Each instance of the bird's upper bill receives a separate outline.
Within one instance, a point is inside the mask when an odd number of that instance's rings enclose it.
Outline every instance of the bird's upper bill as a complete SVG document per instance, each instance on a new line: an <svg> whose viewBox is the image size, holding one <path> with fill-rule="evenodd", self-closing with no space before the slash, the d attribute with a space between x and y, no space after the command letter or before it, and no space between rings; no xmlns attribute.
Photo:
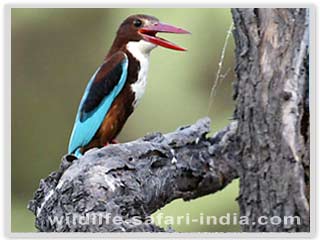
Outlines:
<svg viewBox="0 0 320 240"><path fill-rule="evenodd" d="M141 35L143 39L154 44L167 48L180 51L185 51L188 49L179 46L162 38L155 36L159 32L169 33L184 34L190 34L190 32L186 30L167 24L159 22L158 22L151 25L145 26L141 28L138 30Z"/></svg>

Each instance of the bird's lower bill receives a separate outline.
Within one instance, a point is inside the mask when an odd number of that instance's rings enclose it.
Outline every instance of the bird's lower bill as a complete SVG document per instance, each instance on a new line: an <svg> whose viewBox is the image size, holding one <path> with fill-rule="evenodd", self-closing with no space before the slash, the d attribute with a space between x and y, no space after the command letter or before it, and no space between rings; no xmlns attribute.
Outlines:
<svg viewBox="0 0 320 240"><path fill-rule="evenodd" d="M171 33L180 34L187 34L191 33L186 30L170 25L162 23L158 23L156 24L144 27L139 30L139 33L142 35L143 39L154 44L167 48L180 51L185 51L188 49L179 46L165 39L155 36L159 32Z"/></svg>

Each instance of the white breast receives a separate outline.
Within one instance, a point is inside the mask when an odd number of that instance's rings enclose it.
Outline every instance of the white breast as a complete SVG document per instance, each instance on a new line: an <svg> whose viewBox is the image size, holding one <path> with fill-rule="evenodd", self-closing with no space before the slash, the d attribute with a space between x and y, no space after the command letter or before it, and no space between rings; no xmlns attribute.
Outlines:
<svg viewBox="0 0 320 240"><path fill-rule="evenodd" d="M130 42L127 44L127 48L130 53L140 62L140 68L137 81L133 84L131 86L132 91L135 93L135 100L133 104L135 108L136 107L140 101L145 91L146 86L147 82L147 76L149 65L149 58L151 50L157 46L153 44L145 41L141 40L137 42Z"/></svg>

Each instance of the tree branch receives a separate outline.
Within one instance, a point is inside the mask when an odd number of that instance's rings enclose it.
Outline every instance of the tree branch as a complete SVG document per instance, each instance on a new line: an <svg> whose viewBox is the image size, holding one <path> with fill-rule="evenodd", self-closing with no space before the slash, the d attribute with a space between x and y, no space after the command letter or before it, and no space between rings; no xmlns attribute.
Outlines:
<svg viewBox="0 0 320 240"><path fill-rule="evenodd" d="M205 138L210 129L210 120L205 118L190 126L180 128L176 131L168 134L154 133L132 142L107 146L101 149L95 149L90 151L79 160L70 155L63 158L59 170L53 173L47 178L41 181L40 186L29 206L36 216L36 227L41 231L88 231L92 232L115 231L162 231L164 230L150 223L141 224L137 226L132 224L133 217L138 217L142 220L147 220L149 216L157 210L173 200L179 198L186 200L192 199L215 192L223 188L237 176L235 163L238 162L236 152L234 148L235 134L238 123L234 122L210 138ZM123 220L121 224L117 224L110 222L83 224L66 220L60 224L52 224L49 218L83 215L89 214L117 216Z"/></svg>

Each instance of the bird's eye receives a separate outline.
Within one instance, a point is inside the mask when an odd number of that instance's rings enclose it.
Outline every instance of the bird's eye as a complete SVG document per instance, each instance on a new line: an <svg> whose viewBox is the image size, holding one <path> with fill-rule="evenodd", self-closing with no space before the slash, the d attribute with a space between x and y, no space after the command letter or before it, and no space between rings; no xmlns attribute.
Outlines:
<svg viewBox="0 0 320 240"><path fill-rule="evenodd" d="M140 27L142 25L142 21L138 19L135 19L133 22L134 26L136 27Z"/></svg>

